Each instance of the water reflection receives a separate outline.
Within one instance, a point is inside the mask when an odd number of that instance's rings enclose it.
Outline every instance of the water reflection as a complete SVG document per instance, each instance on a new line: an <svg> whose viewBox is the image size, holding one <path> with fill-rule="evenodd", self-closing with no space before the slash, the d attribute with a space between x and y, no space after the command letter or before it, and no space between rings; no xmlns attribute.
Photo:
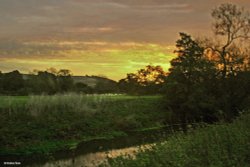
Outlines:
<svg viewBox="0 0 250 167"><path fill-rule="evenodd" d="M34 167L95 167L107 161L107 158L115 158L115 157L123 155L124 156L128 156L135 157L135 156L138 151L142 151L147 149L151 149L154 144L148 144L146 145L138 146L125 148L121 149L114 149L109 151L105 151L93 153L85 154L86 155L81 155L67 159L59 160L51 162L48 162L43 165L37 165Z"/></svg>
<svg viewBox="0 0 250 167"><path fill-rule="evenodd" d="M101 163L108 159L106 157L113 158L122 155L127 154L131 156L135 155L136 152L140 149L145 149L152 146L152 143L160 142L164 140L169 135L172 133L172 127L170 130L168 126L158 129L153 129L145 131L134 131L129 132L127 136L123 136L110 139L97 139L80 143L75 150L63 150L47 155L43 155L37 154L29 156L7 156L1 158L7 161L17 161L22 163L22 166L39 167L81 167L96 166Z"/></svg>

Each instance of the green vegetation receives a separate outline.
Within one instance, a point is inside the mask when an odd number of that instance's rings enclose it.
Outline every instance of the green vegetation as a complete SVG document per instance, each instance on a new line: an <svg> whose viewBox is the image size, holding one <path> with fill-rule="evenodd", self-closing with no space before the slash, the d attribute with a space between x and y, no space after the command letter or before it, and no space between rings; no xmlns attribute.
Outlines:
<svg viewBox="0 0 250 167"><path fill-rule="evenodd" d="M177 57L170 61L171 65L168 74L159 66L147 66L136 73L131 73L117 83L113 81L99 78L93 87L87 85L78 78L73 79L69 70L63 70L57 71L53 69L36 73L25 77L17 71L4 74L0 73L0 93L4 95L23 95L32 94L37 96L0 97L0 154L20 154L24 155L36 153L49 153L63 149L74 149L79 142L103 138L111 138L126 135L129 131L138 132L156 129L167 123L180 124L183 131L190 133L184 134L176 133L164 142L156 146L153 150L139 153L136 160L123 157L108 161L111 166L151 166L175 167L198 166L229 166L244 167L250 165L249 157L250 143L249 122L250 114L242 116L232 124L228 124L241 115L241 111L250 110L250 53L245 44L250 37L250 12L231 4L223 4L213 10L212 15L214 19L213 29L217 40L219 36L221 41L194 39L186 33L180 33L180 38L176 42L176 51ZM187 124L200 122L209 123L216 123L224 120L224 124L213 125L196 131L189 131ZM116 93L122 92L127 94L140 95L162 94L162 96L93 95L69 94L69 92L96 93ZM48 94L54 96L41 95Z"/></svg>
<svg viewBox="0 0 250 167"><path fill-rule="evenodd" d="M232 4L223 4L212 10L213 23L213 29L216 37L216 41L209 39L204 40L198 39L194 39L189 35L185 33L180 33L180 38L176 42L176 48L177 57L170 61L171 65L169 70L169 74L166 78L165 87L166 104L173 113L174 122L178 122L182 124L183 130L185 131L187 122L207 122L212 123L223 119L231 121L238 116L240 111L250 108L250 91L249 87L250 83L250 53L245 44L250 37L250 26L249 21L250 17L250 13L242 8ZM223 40L218 41L219 37Z"/></svg>
<svg viewBox="0 0 250 167"><path fill-rule="evenodd" d="M164 92L163 88L165 79L166 79L167 74L163 69L161 66L155 66L149 65L142 69L139 70L135 73L129 73L126 78L120 80L118 83L119 88L120 92L122 92L132 94L141 94L146 95L151 94L163 94Z"/></svg>
<svg viewBox="0 0 250 167"><path fill-rule="evenodd" d="M70 149L80 142L98 138L112 138L118 136L126 135L126 132L146 128L163 126L167 113L162 105L161 96L137 96L115 95L93 95L61 94L63 95L45 96L15 97L0 97L1 101L0 106L0 154L20 154L47 153L62 149Z"/></svg>
<svg viewBox="0 0 250 167"><path fill-rule="evenodd" d="M247 39L250 39L250 13L243 8L237 6L232 4L222 4L212 10L214 38L193 39L191 35L181 32L180 37L176 42L176 49L174 52L178 55L170 61L171 66L169 69L169 73L165 73L160 66L147 66L136 73L128 74L126 78L119 81L119 87L123 92L133 94L144 94L159 93L164 94L167 111L171 111L171 122L182 124L182 129L185 131L189 122L200 122L213 123L222 119L231 121L238 116L240 111L250 108L250 91L249 87L250 83L250 53Z"/></svg>
<svg viewBox="0 0 250 167"><path fill-rule="evenodd" d="M27 96L0 96L0 108L7 108L12 106L13 108L13 105L22 105L26 103L28 101L29 97Z"/></svg>
<svg viewBox="0 0 250 167"><path fill-rule="evenodd" d="M250 144L250 126L249 122L250 118L250 114L246 115L243 115L231 124L226 124L226 123L208 126L208 127L192 131L191 131L186 135L182 133L176 133L170 137L166 139L166 141L158 144L151 150L142 151L136 155L136 159L128 156L115 158L116 159L109 159L109 165L112 167L202 167L245 167L250 166L249 156ZM101 166L106 166L105 164Z"/></svg>
<svg viewBox="0 0 250 167"><path fill-rule="evenodd" d="M15 70L11 72L5 73L0 72L0 95L40 95L47 94L52 95L60 93L73 92L78 92L92 94L97 93L101 94L106 93L115 93L119 92L117 82L107 78L99 76L72 76L70 70L62 69L58 71L53 68L51 68L44 71L40 71L34 70L33 74L21 74L19 71Z"/></svg>

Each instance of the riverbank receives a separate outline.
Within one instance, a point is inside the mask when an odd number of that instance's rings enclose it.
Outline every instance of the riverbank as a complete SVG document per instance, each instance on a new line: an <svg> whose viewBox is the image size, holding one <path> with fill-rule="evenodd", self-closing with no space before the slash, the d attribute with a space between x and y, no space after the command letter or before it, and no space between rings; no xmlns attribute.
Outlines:
<svg viewBox="0 0 250 167"><path fill-rule="evenodd" d="M163 127L156 129L156 128L148 130L138 131L130 131L127 136L123 136L117 137L111 139L103 138L80 142L75 149L64 149L48 154L41 154L19 155L12 155L0 156L0 162L20 162L24 166L40 166L38 167L45 166L58 166L58 164L62 164L59 166L69 166L67 167L75 166L79 166L86 165L87 162L90 166L94 165L88 160L89 156L94 159L97 156L102 155L103 158L101 162L106 161L105 154L107 155L113 151L120 150L121 154L126 153L122 151L128 149L126 148L130 148L138 150L142 145L150 145L156 142L162 141L167 136L172 134L172 128L168 127ZM76 158L82 161L80 162L75 162ZM97 162L100 159L96 159Z"/></svg>
<svg viewBox="0 0 250 167"><path fill-rule="evenodd" d="M10 155L25 156L35 154L50 154L62 150L72 150L76 148L79 143L99 139L110 139L118 137L127 136L127 131L136 131L149 128L163 126L165 120L168 114L162 104L160 96L139 96L111 95L93 95L89 96L85 95L68 94L66 95L42 96L20 97L1 97L0 110L0 117L1 121L0 126L0 156Z"/></svg>
<svg viewBox="0 0 250 167"><path fill-rule="evenodd" d="M158 144L152 149L140 152L134 157L130 157L126 156L120 157L113 159L109 159L108 164L101 164L102 167L106 166L117 167L130 167L134 166L139 167L143 167L147 166L154 167L162 166L167 167L171 167L176 166L181 167L192 166L197 167L195 166L212 167L210 166L219 167L226 167L230 166L241 167L245 167L250 166L249 156L250 144L250 126L249 122L250 118L250 113L243 115L232 123L231 124L225 123L216 124L200 129L192 131L187 134L175 133L169 137L163 142Z"/></svg>

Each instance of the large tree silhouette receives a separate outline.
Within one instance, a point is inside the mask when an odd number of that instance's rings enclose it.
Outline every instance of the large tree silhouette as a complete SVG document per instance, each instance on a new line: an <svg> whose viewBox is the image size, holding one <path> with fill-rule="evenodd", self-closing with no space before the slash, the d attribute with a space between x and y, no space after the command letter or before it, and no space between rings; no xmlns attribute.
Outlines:
<svg viewBox="0 0 250 167"><path fill-rule="evenodd" d="M176 43L177 50L175 51L178 56L171 61L170 73L166 81L166 91L167 107L173 111L173 116L178 119L182 124L184 131L186 126L187 121L194 121L202 117L206 117L207 120L208 117L214 109L212 105L213 105L213 99L210 95L209 88L214 84L210 82L215 76L215 68L214 64L208 60L204 54L204 48L200 46L196 41L191 38L191 36L184 33L180 33L180 39Z"/></svg>
<svg viewBox="0 0 250 167"><path fill-rule="evenodd" d="M171 61L170 73L166 81L166 93L167 107L174 112L174 118L176 118L182 123L184 130L187 121L192 121L202 119L203 121L212 122L224 117L226 120L230 120L239 114L239 111L246 109L250 103L250 92L246 85L250 86L250 73L246 63L249 58L249 52L245 52L244 47L244 42L250 38L250 16L248 12L243 9L231 4L223 4L211 11L214 19L213 27L216 37L222 37L222 39L218 45L207 43L204 45L203 41L194 40L188 35L184 33L180 33L180 38L176 43L177 50L175 52L177 53L177 57Z"/></svg>
<svg viewBox="0 0 250 167"><path fill-rule="evenodd" d="M234 72L239 65L243 63L245 57L242 57L242 47L240 50L237 46L241 43L242 44L250 39L250 13L244 9L232 4L223 4L216 8L212 12L212 16L214 20L213 26L213 30L216 36L224 37L221 44L215 47L209 47L215 53L213 54L219 57L219 64L221 67L221 72L223 79L229 74Z"/></svg>

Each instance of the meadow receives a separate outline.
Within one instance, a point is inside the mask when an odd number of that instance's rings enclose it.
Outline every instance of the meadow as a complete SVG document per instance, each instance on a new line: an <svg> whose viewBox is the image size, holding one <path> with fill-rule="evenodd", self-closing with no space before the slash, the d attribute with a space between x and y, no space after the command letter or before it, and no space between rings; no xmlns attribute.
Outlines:
<svg viewBox="0 0 250 167"><path fill-rule="evenodd" d="M108 163L100 165L103 167L105 166L118 167L246 167L250 166L250 159L249 155L250 151L250 126L249 122L250 118L250 113L243 115L230 124L225 122L207 126L201 129L191 130L186 134L180 132L176 132L165 140L164 142L156 144L152 149L143 150L135 156L137 157L126 155L128 156L121 156L117 158L108 160Z"/></svg>
<svg viewBox="0 0 250 167"><path fill-rule="evenodd" d="M160 127L164 125L168 114L163 105L161 96L138 96L116 95L112 94L100 95L68 94L61 94L50 96L45 95L35 96L1 96L0 99L0 155L8 155L12 154L17 155L46 154L65 149L72 149L76 148L78 143L100 138L113 138L119 136L126 136L128 131L133 131L156 127Z"/></svg>

